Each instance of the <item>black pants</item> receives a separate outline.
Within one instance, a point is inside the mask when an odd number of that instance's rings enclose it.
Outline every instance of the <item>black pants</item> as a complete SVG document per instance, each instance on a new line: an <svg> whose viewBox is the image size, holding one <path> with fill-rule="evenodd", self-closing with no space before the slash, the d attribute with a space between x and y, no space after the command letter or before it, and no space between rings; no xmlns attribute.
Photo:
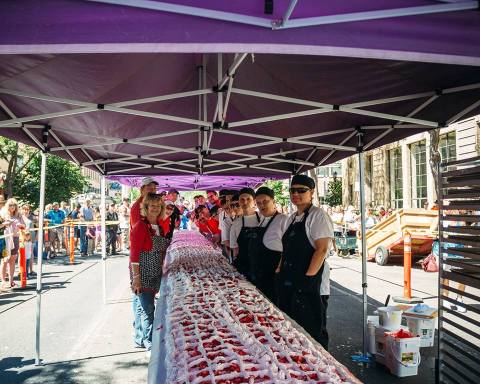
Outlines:
<svg viewBox="0 0 480 384"><path fill-rule="evenodd" d="M328 295L321 295L317 292L301 292L292 285L287 286L283 284L279 287L278 298L278 307L294 320L301 326L317 341L327 350L329 340L327 328L327 321Z"/></svg>
<svg viewBox="0 0 480 384"><path fill-rule="evenodd" d="M116 252L116 242L117 238L116 229L115 231L111 230L107 230L106 235L107 239L106 240L106 250L107 254L115 254Z"/></svg>

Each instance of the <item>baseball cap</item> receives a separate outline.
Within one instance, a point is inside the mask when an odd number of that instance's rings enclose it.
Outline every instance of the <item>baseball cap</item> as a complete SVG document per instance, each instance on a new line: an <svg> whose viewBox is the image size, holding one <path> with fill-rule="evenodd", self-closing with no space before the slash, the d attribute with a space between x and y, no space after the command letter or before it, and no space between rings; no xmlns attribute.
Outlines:
<svg viewBox="0 0 480 384"><path fill-rule="evenodd" d="M146 177L142 179L141 183L141 187L145 186L149 184L153 183L157 185L159 185L160 184L151 177Z"/></svg>

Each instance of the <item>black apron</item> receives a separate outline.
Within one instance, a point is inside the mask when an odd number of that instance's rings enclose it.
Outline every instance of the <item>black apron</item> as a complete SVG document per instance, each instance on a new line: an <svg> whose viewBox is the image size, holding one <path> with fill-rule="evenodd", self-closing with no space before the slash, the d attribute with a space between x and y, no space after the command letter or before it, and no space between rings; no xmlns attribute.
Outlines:
<svg viewBox="0 0 480 384"><path fill-rule="evenodd" d="M252 238L256 236L256 231L257 227L245 227L245 223L244 216L242 216L242 226L241 230L237 239L238 249L239 249L238 254L233 264L240 273L248 277L249 269L249 254L250 242ZM257 212L255 212L258 224L260 222L260 218Z"/></svg>
<svg viewBox="0 0 480 384"><path fill-rule="evenodd" d="M322 344L324 348L328 350L328 335L326 327L326 309L328 297L321 297L320 290L324 268L324 263L315 276L305 276L315 250L308 238L305 225L311 206L305 211L303 219L297 223L294 219L282 237L283 250L281 267L278 277L278 302L280 309L293 319L301 326L316 340Z"/></svg>
<svg viewBox="0 0 480 384"><path fill-rule="evenodd" d="M277 211L270 219L265 227L261 227L262 222L255 230L256 236L253 236L250 242L249 259L249 268L248 278L271 302L277 303L274 284L275 271L280 261L281 256L281 252L272 250L266 247L263 242L264 236L270 225L274 220L278 213Z"/></svg>

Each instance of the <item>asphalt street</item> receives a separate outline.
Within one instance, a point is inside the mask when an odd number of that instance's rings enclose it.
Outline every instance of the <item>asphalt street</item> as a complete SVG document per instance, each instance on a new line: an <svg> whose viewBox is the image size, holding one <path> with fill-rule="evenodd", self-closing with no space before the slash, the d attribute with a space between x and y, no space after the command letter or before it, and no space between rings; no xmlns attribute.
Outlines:
<svg viewBox="0 0 480 384"><path fill-rule="evenodd" d="M102 264L99 257L79 258L74 265L65 264L61 258L44 264L44 286L46 290L42 296L41 337L41 352L42 366L35 366L35 319L36 299L34 290L0 294L0 327L2 335L0 345L0 384L24 383L28 384L39 383L145 383L147 375L147 360L143 351L133 348L131 333L132 325L131 302L128 275L128 258L125 254L107 259L107 304L103 305L102 284Z"/></svg>
<svg viewBox="0 0 480 384"><path fill-rule="evenodd" d="M79 258L73 266L59 258L44 264L44 286L46 290L42 296L41 339L41 356L43 365L35 367L35 317L36 299L34 290L10 292L0 294L0 384L11 384L63 383L70 384L97 383L146 383L148 363L143 352L132 347L132 327L131 300L128 282L128 256L121 255L107 259L107 304L103 305L102 290L102 265L99 257ZM366 366L351 362L351 356L362 349L361 264L358 258L330 257L332 286L329 308L328 325L331 338L330 352L362 380L367 383L417 383L428 384L434 382L434 348L422 349L423 360L417 377L399 379L389 374L383 366L373 364ZM401 265L378 266L368 262L369 286L369 312L382 305L388 294L401 296L403 291L403 269ZM430 305L437 305L437 273L426 273L416 267L412 272L413 295L421 297ZM29 281L33 287L35 281Z"/></svg>

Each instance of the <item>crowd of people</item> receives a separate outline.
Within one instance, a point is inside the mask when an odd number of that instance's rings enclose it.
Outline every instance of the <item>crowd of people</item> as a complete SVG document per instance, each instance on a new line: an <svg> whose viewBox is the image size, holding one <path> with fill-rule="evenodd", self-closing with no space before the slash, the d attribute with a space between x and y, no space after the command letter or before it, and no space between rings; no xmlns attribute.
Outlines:
<svg viewBox="0 0 480 384"><path fill-rule="evenodd" d="M192 204L180 203L178 191L157 192L158 183L153 179L148 177L142 180L139 199L132 205L130 213L131 234L130 263L130 276L133 299L134 327L135 332L134 341L136 348L146 348L148 354L151 346L154 311L154 299L160 287L163 260L174 231L184 229L197 230L223 251L224 256L232 263L234 267L281 309L294 319L327 349L328 335L326 325L328 302L330 291L328 252L332 246L334 234L333 222L324 209L313 205L315 182L309 176L297 175L292 178L289 190L291 203L294 208L290 215L280 212L275 201L274 191L267 187L261 187L256 190L249 188L238 190L208 190L205 195L196 195Z"/></svg>

